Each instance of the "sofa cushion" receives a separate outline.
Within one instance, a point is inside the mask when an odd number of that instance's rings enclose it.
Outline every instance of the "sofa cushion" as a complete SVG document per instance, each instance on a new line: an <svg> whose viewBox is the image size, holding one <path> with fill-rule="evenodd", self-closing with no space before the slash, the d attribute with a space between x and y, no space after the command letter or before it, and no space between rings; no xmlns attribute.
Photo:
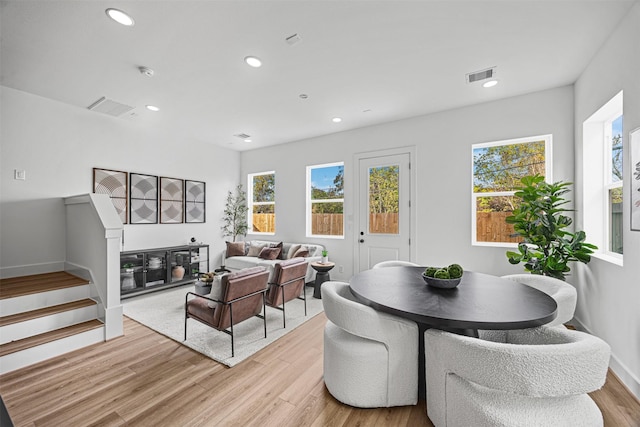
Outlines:
<svg viewBox="0 0 640 427"><path fill-rule="evenodd" d="M228 242L227 240L226 245L226 256L228 257L239 256L244 256L245 254L245 243L243 242Z"/></svg>
<svg viewBox="0 0 640 427"><path fill-rule="evenodd" d="M279 256L281 252L281 248L277 247L266 247L261 250L259 256L258 254L258 258L264 259L267 260L272 260L279 259Z"/></svg>

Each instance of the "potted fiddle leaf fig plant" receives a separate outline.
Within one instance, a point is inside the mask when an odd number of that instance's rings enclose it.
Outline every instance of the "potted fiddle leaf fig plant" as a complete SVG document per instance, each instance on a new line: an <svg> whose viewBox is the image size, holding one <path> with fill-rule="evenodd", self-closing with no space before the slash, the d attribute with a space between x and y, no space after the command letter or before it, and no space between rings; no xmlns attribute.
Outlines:
<svg viewBox="0 0 640 427"><path fill-rule="evenodd" d="M591 255L597 246L586 242L586 235L584 231L570 232L568 229L572 223L572 219L563 213L572 211L563 207L570 202L561 196L569 192L570 182L546 183L543 176L538 175L526 176L521 179L522 186L516 188L515 196L519 201L511 216L506 217L506 222L514 225L515 235L523 238L522 242L518 244L518 252L507 251L506 255L511 264L518 264L523 261L525 270L535 274L550 276L564 281L570 271L569 262L578 261L586 264L590 261Z"/></svg>

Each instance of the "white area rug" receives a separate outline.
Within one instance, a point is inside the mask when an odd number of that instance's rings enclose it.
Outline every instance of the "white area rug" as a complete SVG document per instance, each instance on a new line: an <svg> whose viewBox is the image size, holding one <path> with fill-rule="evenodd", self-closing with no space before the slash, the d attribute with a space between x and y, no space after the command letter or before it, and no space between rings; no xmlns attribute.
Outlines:
<svg viewBox="0 0 640 427"><path fill-rule="evenodd" d="M249 319L234 326L235 357L231 357L231 336L204 325L192 319L188 319L187 341L184 341L184 306L186 293L193 290L194 286L184 286L179 288L156 292L128 299L123 302L124 314L128 317L223 364L232 367L323 311L322 300L313 298L313 288L305 286L307 302L307 317L304 316L304 301L294 300L286 303L286 329L283 329L282 311L266 306L267 330L267 339L264 338L264 327L263 320L256 317Z"/></svg>

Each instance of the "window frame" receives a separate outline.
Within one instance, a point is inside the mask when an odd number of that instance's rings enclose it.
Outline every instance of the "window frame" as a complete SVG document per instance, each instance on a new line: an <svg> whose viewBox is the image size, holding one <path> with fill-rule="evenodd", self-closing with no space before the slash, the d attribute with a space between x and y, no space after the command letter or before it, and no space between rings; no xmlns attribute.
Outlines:
<svg viewBox="0 0 640 427"><path fill-rule="evenodd" d="M621 186L623 201L628 195L624 194L623 179L614 183L612 179L612 123L620 116L624 117L623 104L623 91L620 91L598 109L582 123L582 192L583 203L582 226L587 234L589 240L599 248L592 256L619 266L623 266L623 254L611 251L611 233L610 190ZM621 133L624 147L624 128ZM623 168L630 167L623 161Z"/></svg>
<svg viewBox="0 0 640 427"><path fill-rule="evenodd" d="M340 166L343 168L343 180L344 178L344 162L331 162L333 163L328 163L306 166L306 177L305 202L306 208L305 212L306 232L306 237L329 239L345 239L344 207L344 185L343 188L343 197L338 199L312 199L311 182L311 176L312 170ZM313 234L312 231L312 205L315 203L342 203L343 207L343 226L341 235L335 235Z"/></svg>
<svg viewBox="0 0 640 427"><path fill-rule="evenodd" d="M498 247L517 248L518 243L510 242L486 242L477 240L477 199L480 197L487 197L514 196L515 190L509 191L487 192L474 192L474 180L475 176L474 169L475 165L474 158L474 150L481 148L487 148L491 147L530 143L540 141L544 141L545 170L545 182L553 182L552 171L552 146L553 134L539 135L496 141L472 144L471 147L471 242L472 246Z"/></svg>
<svg viewBox="0 0 640 427"><path fill-rule="evenodd" d="M277 217L276 214L276 200L275 171L272 170L263 172L251 173L247 175L247 200L248 210L247 221L248 229L247 234L260 235L276 235L276 226L275 222ZM254 206L266 206L268 205L273 205L274 223L274 228L273 232L261 232L253 230L253 216ZM258 176L264 176L267 175L274 175L274 193L272 202L254 202L254 178Z"/></svg>
<svg viewBox="0 0 640 427"><path fill-rule="evenodd" d="M606 221L604 225L604 239L603 243L605 247L603 251L607 256L611 256L617 258L623 256L623 253L619 253L612 250L613 242L612 229L613 217L613 213L611 209L611 191L620 188L624 205L624 193L623 178L616 181L613 180L613 124L618 118L623 117L622 110L616 110L616 112L603 122L603 161L605 162L604 169L602 191L602 199L603 217ZM624 144L620 149L624 160ZM624 244L622 241L622 252L624 252ZM624 172L624 161L623 163L623 174Z"/></svg>

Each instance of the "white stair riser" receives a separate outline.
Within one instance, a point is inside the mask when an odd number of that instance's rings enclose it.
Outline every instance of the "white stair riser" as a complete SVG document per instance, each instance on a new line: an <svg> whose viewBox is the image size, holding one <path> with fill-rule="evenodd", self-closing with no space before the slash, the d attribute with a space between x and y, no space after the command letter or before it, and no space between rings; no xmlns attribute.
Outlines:
<svg viewBox="0 0 640 427"><path fill-rule="evenodd" d="M34 294L0 300L0 316L6 316L29 311L78 300L90 297L90 285L83 285Z"/></svg>
<svg viewBox="0 0 640 427"><path fill-rule="evenodd" d="M0 328L0 344L3 344L65 327L97 318L98 314L97 305L84 307L33 319L18 323L7 325Z"/></svg>
<svg viewBox="0 0 640 427"><path fill-rule="evenodd" d="M98 328L35 347L34 347L0 357L0 375L33 364L97 343L104 342L104 327Z"/></svg>

